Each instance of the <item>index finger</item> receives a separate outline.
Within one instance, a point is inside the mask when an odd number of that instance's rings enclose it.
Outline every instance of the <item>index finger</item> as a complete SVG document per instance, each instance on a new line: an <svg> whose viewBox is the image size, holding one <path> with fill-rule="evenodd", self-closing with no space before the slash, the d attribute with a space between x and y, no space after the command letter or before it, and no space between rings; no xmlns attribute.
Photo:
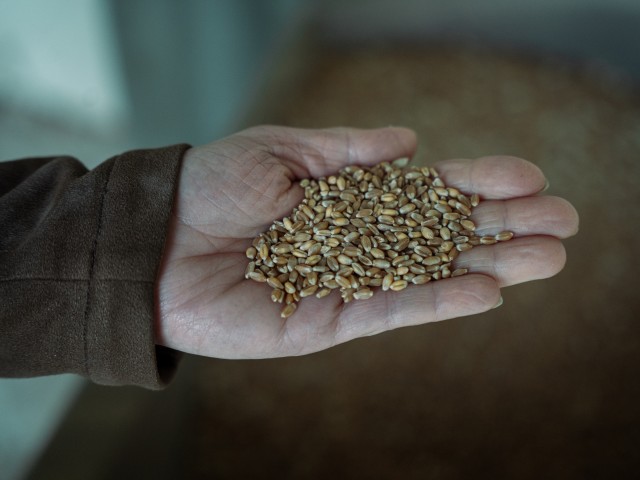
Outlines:
<svg viewBox="0 0 640 480"><path fill-rule="evenodd" d="M465 193L471 194L475 193L485 199L505 199L529 196L541 192L547 184L546 178L540 169L532 163L518 157L506 156L488 156L475 159L455 159L443 161L435 166L448 187L454 187Z"/></svg>

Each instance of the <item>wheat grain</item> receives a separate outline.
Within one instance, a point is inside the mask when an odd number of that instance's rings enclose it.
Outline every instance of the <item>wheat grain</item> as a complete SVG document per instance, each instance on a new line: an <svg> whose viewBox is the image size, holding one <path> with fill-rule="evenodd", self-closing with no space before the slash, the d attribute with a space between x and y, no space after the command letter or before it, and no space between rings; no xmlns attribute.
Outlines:
<svg viewBox="0 0 640 480"><path fill-rule="evenodd" d="M466 195L455 188L447 187L435 169L427 167L406 167L408 160L404 158L370 167L347 166L336 175L315 179L304 179L299 183L304 189L304 200L288 216L274 222L269 230L256 237L244 253L250 261L245 271L245 278L268 284L272 288L271 300L284 305L280 315L286 319L295 312L298 301L309 296L326 297L334 290L338 290L344 302L372 298L376 287L386 291L401 291L410 284L422 285L431 281L461 276L469 271L465 268L454 268L452 263L459 254L479 245L488 245L513 239L513 232L504 231L494 235L476 236L476 223L469 219L473 209L481 201L477 194Z"/></svg>

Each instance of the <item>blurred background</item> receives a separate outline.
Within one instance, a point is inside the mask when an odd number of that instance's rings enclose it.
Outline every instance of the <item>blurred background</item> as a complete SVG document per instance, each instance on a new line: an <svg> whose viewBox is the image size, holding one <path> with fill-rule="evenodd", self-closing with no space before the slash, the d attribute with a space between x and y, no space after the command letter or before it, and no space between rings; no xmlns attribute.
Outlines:
<svg viewBox="0 0 640 480"><path fill-rule="evenodd" d="M640 305L636 285L640 187L640 4L633 0L447 0L211 0L0 0L0 159L39 155L72 154L91 167L127 149L162 146L180 142L203 144L251 124L267 122L305 127L406 125L417 130L420 140L417 163L501 153L522 156L541 166L551 183L549 193L570 199L581 215L581 234L566 242L569 264L556 278L505 289L503 307L483 315L386 333L306 357L253 362L234 362L188 357L171 388L161 393L95 386L73 376L18 380L0 379L0 480L67 478L435 478L635 478L640 468Z"/></svg>

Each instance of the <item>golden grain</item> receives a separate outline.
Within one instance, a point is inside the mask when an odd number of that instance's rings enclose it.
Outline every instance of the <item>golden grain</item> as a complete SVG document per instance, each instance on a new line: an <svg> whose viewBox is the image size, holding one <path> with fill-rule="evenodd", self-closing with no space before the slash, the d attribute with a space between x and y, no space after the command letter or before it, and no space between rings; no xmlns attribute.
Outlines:
<svg viewBox="0 0 640 480"><path fill-rule="evenodd" d="M404 289L408 286L408 282L405 280L396 280L390 285L389 289L395 291L399 291Z"/></svg>
<svg viewBox="0 0 640 480"><path fill-rule="evenodd" d="M497 241L495 237L493 236L484 236L480 238L480 241L482 245L491 245L497 243Z"/></svg>
<svg viewBox="0 0 640 480"><path fill-rule="evenodd" d="M500 242L505 241L511 240L513 238L514 234L513 232L508 231L504 231L495 235L495 239Z"/></svg>
<svg viewBox="0 0 640 480"><path fill-rule="evenodd" d="M297 303L290 302L282 309L281 313L281 317L283 318L287 318L291 316L295 311L297 307Z"/></svg>
<svg viewBox="0 0 640 480"><path fill-rule="evenodd" d="M467 196L455 188L447 187L435 169L427 167L407 167L408 159L399 159L390 163L384 162L372 167L347 166L336 175L315 179L304 179L299 184L305 189L303 202L281 221L275 221L268 231L256 237L244 253L249 260L244 277L259 282L265 282L272 288L271 299L277 303L285 303L280 315L285 319L293 314L300 299L314 295L318 298L326 297L332 289L339 289L343 302L367 299L374 295L374 287L395 291L403 290L409 284L421 285L434 280L467 274L466 268L453 269L451 262L461 253L479 245L487 245L512 239L513 232L501 232L495 235L475 236L476 225L469 217L473 208L481 202L477 194Z"/></svg>
<svg viewBox="0 0 640 480"><path fill-rule="evenodd" d="M268 285L275 289L284 289L284 287L281 281L276 277L268 277L266 281Z"/></svg>

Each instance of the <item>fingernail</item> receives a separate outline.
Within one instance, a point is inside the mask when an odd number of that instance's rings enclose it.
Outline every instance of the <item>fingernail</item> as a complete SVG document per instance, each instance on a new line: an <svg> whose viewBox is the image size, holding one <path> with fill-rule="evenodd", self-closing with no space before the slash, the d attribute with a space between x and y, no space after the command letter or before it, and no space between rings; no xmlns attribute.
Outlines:
<svg viewBox="0 0 640 480"><path fill-rule="evenodd" d="M545 185L541 191L541 193L544 192L549 189L550 185L549 181L546 178L545 181Z"/></svg>
<svg viewBox="0 0 640 480"><path fill-rule="evenodd" d="M503 304L504 301L502 296L500 296L500 298L498 302L493 308L494 309L498 308L499 307Z"/></svg>

